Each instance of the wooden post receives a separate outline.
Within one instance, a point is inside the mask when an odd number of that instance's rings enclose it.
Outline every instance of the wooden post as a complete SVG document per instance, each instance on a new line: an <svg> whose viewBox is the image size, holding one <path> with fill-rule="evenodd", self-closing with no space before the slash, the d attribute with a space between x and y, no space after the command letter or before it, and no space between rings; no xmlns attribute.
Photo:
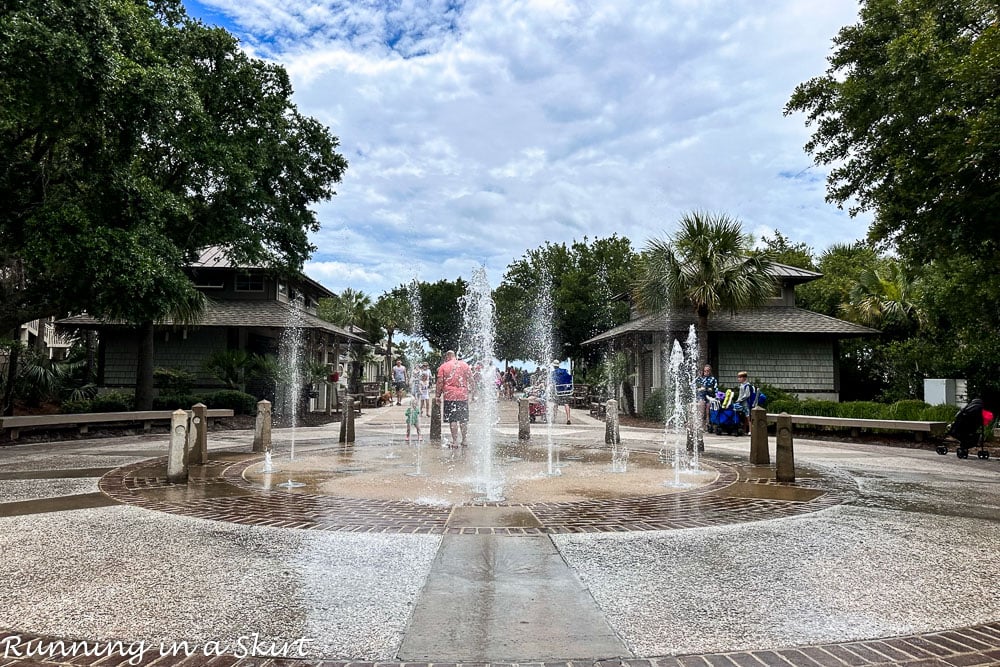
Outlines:
<svg viewBox="0 0 1000 667"><path fill-rule="evenodd" d="M188 412L178 409L172 413L170 439L168 451L167 472L167 482L172 483L186 483L188 475L185 465L185 452L188 434Z"/></svg>
<svg viewBox="0 0 1000 667"><path fill-rule="evenodd" d="M793 443L793 437L791 416L783 412L777 417L776 452L776 480L780 482L795 482Z"/></svg>
<svg viewBox="0 0 1000 667"><path fill-rule="evenodd" d="M441 441L442 424L441 404L436 397L431 397L430 402L431 417L429 433L429 439L433 441Z"/></svg>
<svg viewBox="0 0 1000 667"><path fill-rule="evenodd" d="M616 445L621 443L618 415L618 402L613 399L606 402L605 407L605 419L606 423L605 434L605 443Z"/></svg>
<svg viewBox="0 0 1000 667"><path fill-rule="evenodd" d="M530 404L528 398L520 398L518 401L518 439L522 441L530 440Z"/></svg>
<svg viewBox="0 0 1000 667"><path fill-rule="evenodd" d="M272 406L268 400L260 400L257 405L257 412L255 424L255 431L252 452L257 453L263 453L271 449Z"/></svg>
<svg viewBox="0 0 1000 667"><path fill-rule="evenodd" d="M355 418L354 407L354 398L348 397L345 402L341 420L341 425L339 443L351 443L355 442L355 427L354 422Z"/></svg>
<svg viewBox="0 0 1000 667"><path fill-rule="evenodd" d="M770 465L768 442L766 410L761 406L756 406L751 411L751 434L750 463L756 465Z"/></svg>

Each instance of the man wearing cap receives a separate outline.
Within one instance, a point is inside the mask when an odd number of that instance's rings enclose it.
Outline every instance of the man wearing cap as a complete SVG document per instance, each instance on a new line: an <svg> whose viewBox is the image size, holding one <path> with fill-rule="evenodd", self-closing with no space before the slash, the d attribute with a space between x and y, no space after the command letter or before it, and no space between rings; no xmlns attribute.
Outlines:
<svg viewBox="0 0 1000 667"><path fill-rule="evenodd" d="M552 399L556 405L563 405L565 409L566 421L567 425L571 423L570 414L570 402L573 390L573 382L571 374L566 370L560 367L560 360L554 359L551 363L551 382L553 386L553 394Z"/></svg>

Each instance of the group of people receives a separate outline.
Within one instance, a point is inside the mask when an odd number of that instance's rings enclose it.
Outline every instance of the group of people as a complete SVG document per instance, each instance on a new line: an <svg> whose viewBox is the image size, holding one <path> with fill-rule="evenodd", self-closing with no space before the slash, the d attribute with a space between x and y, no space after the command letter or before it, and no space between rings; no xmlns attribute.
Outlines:
<svg viewBox="0 0 1000 667"><path fill-rule="evenodd" d="M468 405L475 382L473 369L450 349L445 355L443 363L438 367L435 395L438 400L443 402L443 417L449 424L452 436L451 447L457 447L461 436L461 447L467 444ZM418 441L422 440L419 418L424 415L430 417L430 398L431 374L428 363L422 361L413 375L412 402L405 412L406 424L406 442L411 439L411 429L415 430ZM407 369L398 358L393 368L393 381L397 400L396 405L401 405L403 392L407 386Z"/></svg>
<svg viewBox="0 0 1000 667"><path fill-rule="evenodd" d="M750 410L754 407L752 399L754 388L750 381L747 371L739 371L736 376L739 384L739 389L733 403L733 407L740 419L741 427L746 434L750 431ZM703 423L707 426L710 422L710 405L719 389L718 379L713 375L711 364L703 366L702 375L697 378L695 382L698 400L702 403L703 417Z"/></svg>
<svg viewBox="0 0 1000 667"><path fill-rule="evenodd" d="M466 447L469 416L469 403L474 397L481 375L481 368L478 373L464 360L458 357L452 349L445 353L443 362L438 368L435 385L435 396L442 406L442 419L448 423L451 434L451 447ZM430 400L431 374L428 363L420 364L412 379L413 404L406 409L406 440L410 441L411 429L415 429L418 441L422 439L419 420L422 415L430 416ZM566 424L571 423L569 397L572 392L572 378L568 371L560 367L560 360L553 360L548 375L540 374L546 378L539 383L545 385L550 377L555 390L554 403L565 406ZM403 393L408 384L408 372L401 359L397 359L393 368L392 379L396 395L396 405L402 405ZM511 368L504 374L499 374L498 389L503 396L509 378L520 387L526 386L518 370Z"/></svg>
<svg viewBox="0 0 1000 667"><path fill-rule="evenodd" d="M442 405L442 415L451 432L451 447L466 446L469 414L469 402L476 386L477 375L467 362L457 356L452 349L445 353L443 364L438 367L435 396ZM564 406L567 425L571 423L570 400L573 380L569 372L561 367L559 360L553 360L547 376L540 370L537 378L523 378L520 371L512 367L499 377L497 384L502 397L528 386L546 387L555 392L553 396L543 397L547 401ZM430 401L431 373L428 363L422 362L414 372L412 380L413 403L406 411L406 441L410 440L411 428L415 428L417 437L421 440L419 417L430 416ZM704 425L710 423L710 404L719 389L719 381L713 374L711 365L706 364L695 383L698 399L702 405ZM755 392L746 370L736 373L740 388L733 403L745 433L749 432L752 397ZM396 397L396 405L402 405L402 395L408 384L408 372L401 359L396 359L392 374Z"/></svg>

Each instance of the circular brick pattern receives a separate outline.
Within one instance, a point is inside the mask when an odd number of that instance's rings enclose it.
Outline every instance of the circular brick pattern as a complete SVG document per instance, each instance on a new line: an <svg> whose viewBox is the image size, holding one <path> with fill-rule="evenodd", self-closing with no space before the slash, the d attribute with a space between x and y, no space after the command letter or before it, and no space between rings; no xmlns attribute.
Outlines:
<svg viewBox="0 0 1000 667"><path fill-rule="evenodd" d="M774 488L773 480L753 477L750 466L711 459L706 464L719 472L715 482L688 491L624 498L572 502L506 503L479 503L478 507L515 507L530 513L537 520L526 526L451 524L452 507L433 506L402 500L376 500L290 492L257 487L244 479L243 472L263 457L249 454L239 460L215 460L201 471L207 473L188 482L191 488L204 487L205 493L198 499L171 500L168 495L154 491L171 488L164 476L165 459L153 459L117 469L101 478L100 490L119 502L170 513L241 524L332 531L440 534L500 534L513 535L660 530L715 526L785 517L814 512L843 502L850 497L838 480L826 477L810 478L796 486L815 490L805 499L791 499L776 493L735 494L728 492L735 483Z"/></svg>

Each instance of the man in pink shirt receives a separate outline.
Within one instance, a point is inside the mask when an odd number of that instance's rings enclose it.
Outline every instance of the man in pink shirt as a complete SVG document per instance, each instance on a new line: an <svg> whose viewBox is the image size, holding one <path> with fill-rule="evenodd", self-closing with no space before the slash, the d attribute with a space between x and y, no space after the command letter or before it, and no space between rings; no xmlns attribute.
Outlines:
<svg viewBox="0 0 1000 667"><path fill-rule="evenodd" d="M466 446L468 419L468 405L469 393L472 382L472 375L470 367L462 359L457 359L454 351L448 350L445 355L445 360L438 369L437 375L436 392L437 399L443 399L443 417L449 424L452 436L451 448L457 446L459 429L462 436L461 446Z"/></svg>

